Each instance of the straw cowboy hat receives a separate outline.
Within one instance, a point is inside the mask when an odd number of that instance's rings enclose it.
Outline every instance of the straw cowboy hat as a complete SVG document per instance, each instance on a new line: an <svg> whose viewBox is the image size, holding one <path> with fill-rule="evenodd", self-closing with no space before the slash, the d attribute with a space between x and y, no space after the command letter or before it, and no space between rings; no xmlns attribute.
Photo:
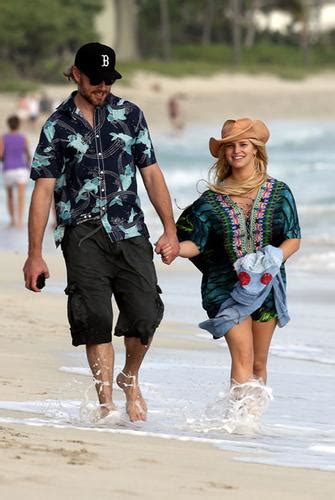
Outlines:
<svg viewBox="0 0 335 500"><path fill-rule="evenodd" d="M253 120L249 118L242 118L234 120L228 120L224 122L221 133L221 139L210 138L209 143L209 147L211 154L215 157L219 157L219 150L222 144L232 141L243 139L255 139L264 143L265 144L269 140L270 133L265 124L260 120Z"/></svg>

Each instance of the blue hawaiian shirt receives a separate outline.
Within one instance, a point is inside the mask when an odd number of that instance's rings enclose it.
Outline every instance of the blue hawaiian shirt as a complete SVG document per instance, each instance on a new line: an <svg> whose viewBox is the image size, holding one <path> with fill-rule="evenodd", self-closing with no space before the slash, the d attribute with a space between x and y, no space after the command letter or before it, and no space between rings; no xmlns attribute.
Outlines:
<svg viewBox="0 0 335 500"><path fill-rule="evenodd" d="M156 159L145 118L142 111L134 104L110 94L104 105L95 109L93 128L85 119L75 104L74 99L76 92L73 92L48 119L42 129L39 142L33 158L31 176L34 181L40 178L56 178L54 195L57 221L55 232L56 246L60 244L66 226L73 226L84 222L101 220L103 226L112 241L116 241L142 235L149 236L137 192L136 167L141 169L156 163Z"/></svg>

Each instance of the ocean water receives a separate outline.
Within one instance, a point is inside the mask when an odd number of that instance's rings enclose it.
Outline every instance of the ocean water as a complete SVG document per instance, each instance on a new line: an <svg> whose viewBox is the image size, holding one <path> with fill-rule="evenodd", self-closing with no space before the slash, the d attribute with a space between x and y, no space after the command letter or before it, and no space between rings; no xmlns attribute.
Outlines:
<svg viewBox="0 0 335 500"><path fill-rule="evenodd" d="M223 449L244 452L235 459L261 463L314 468L335 471L335 304L335 196L335 121L297 121L270 121L271 137L268 148L270 160L269 173L289 184L296 198L303 235L303 247L288 263L288 299L291 322L283 329L277 329L270 350L268 383L273 395L258 429L232 434L214 425L208 417L213 411L220 415L223 407L222 393L227 389L231 361L224 340L215 342L195 325L206 317L200 305L200 275L190 263L179 259L174 265L177 272L172 275L169 268L159 266L159 279L166 308L166 319L176 323L176 330L170 332L171 337L192 339L197 348L176 350L151 348L143 365L141 376L144 394L149 406L149 420L144 423L131 424L124 418L122 396L116 387L116 397L121 409L120 416L110 425L95 425L87 416L88 409L95 405L95 397L84 354L77 349L64 353L64 364L58 368L69 375L69 385L78 387L78 400L70 401L60 398L56 400L28 401L0 401L0 422L16 422L28 425L36 425L84 427L93 431L151 435L174 439L206 441ZM219 137L218 130L211 127L196 126L186 129L180 136L164 135L153 136L158 159L163 169L172 196L176 215L205 189L204 180L212 161L207 148L209 136ZM0 248L25 251L26 233L5 229L6 218L3 189L0 193ZM150 204L142 192L143 206L153 241L159 236L160 228ZM64 283L49 283L49 293L62 293ZM116 354L116 369L122 366L122 351ZM46 251L53 252L52 240L48 232Z"/></svg>

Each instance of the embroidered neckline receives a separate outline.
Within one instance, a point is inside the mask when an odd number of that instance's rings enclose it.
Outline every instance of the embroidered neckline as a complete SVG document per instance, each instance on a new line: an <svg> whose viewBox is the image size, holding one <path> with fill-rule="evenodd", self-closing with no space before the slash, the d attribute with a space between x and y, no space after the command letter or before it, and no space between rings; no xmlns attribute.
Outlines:
<svg viewBox="0 0 335 500"><path fill-rule="evenodd" d="M219 200L222 206L227 209L233 226L233 243L235 252L238 258L246 254L259 250L263 245L263 234L262 223L270 194L274 183L274 179L269 177L259 188L251 208L249 217L246 217L242 208L228 195L223 195L219 194Z"/></svg>

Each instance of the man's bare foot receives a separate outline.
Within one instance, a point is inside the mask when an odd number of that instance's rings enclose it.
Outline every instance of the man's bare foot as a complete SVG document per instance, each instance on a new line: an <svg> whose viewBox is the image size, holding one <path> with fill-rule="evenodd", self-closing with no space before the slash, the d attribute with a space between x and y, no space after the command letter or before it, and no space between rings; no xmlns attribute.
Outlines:
<svg viewBox="0 0 335 500"><path fill-rule="evenodd" d="M103 403L105 404L100 404L100 418L104 418L112 412L117 410L117 407L113 404L115 403Z"/></svg>
<svg viewBox="0 0 335 500"><path fill-rule="evenodd" d="M118 375L116 379L117 384L124 392L127 400L126 404L126 408L130 421L134 422L137 421L145 421L147 413L147 406L145 401L142 395L139 387L137 381L137 377L133 375L128 375L122 371Z"/></svg>

